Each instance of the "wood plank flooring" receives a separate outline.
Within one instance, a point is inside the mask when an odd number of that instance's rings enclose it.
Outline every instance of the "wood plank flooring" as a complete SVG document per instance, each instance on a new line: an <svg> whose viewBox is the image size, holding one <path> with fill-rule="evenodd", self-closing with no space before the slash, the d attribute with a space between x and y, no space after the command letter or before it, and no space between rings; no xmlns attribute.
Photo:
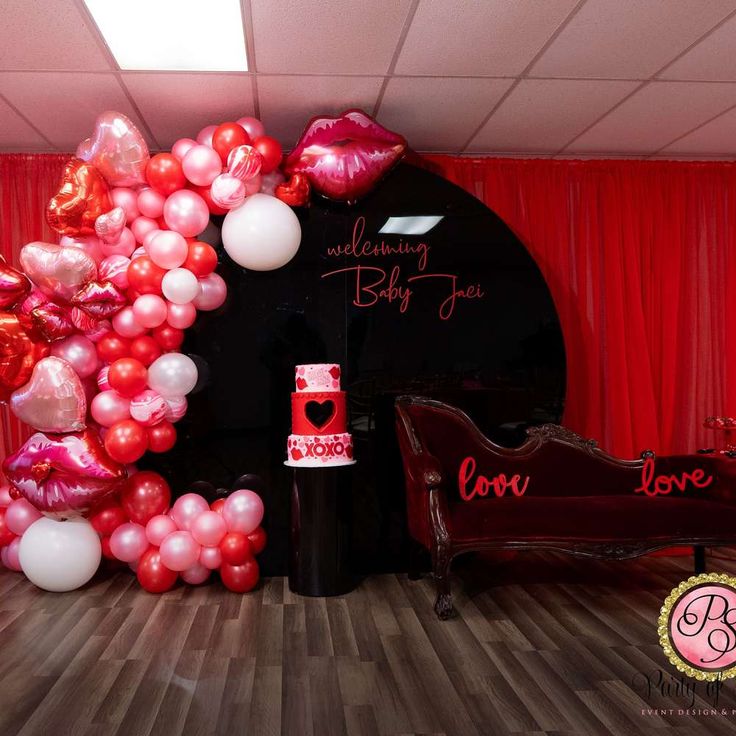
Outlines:
<svg viewBox="0 0 736 736"><path fill-rule="evenodd" d="M736 681L728 680L719 694L717 713L711 716L712 700L700 683L692 705L687 697L646 690L644 677L662 670L666 685L676 683L676 674L657 645L656 618L664 597L674 585L691 574L691 557L652 558L623 562L578 561L562 555L528 553L508 559L475 557L459 565L453 582L458 619L438 622L432 610L434 592L430 577L412 583L403 575L374 576L345 596L323 600L292 595L284 578L267 579L256 592L242 596L226 592L218 582L201 588L180 587L162 596L147 595L128 572L102 576L80 591L60 595L41 592L15 573L0 572L0 735L111 736L230 734L307 736L409 734L483 736L487 734L655 736L736 733ZM708 570L736 573L736 561L708 558Z"/></svg>

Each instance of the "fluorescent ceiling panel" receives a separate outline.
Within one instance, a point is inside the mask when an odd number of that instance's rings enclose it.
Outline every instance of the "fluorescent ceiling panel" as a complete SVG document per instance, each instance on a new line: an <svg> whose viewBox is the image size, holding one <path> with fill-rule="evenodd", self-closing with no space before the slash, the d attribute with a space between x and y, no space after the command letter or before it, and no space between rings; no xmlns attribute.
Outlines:
<svg viewBox="0 0 736 736"><path fill-rule="evenodd" d="M386 222L378 232L384 234L423 235L436 226L443 218L443 216L407 216L403 217L389 217Z"/></svg>
<svg viewBox="0 0 736 736"><path fill-rule="evenodd" d="M84 0L106 42L121 69L130 70L242 71L247 71L247 61L241 13L239 0L123 0L114 2L110 0Z"/></svg>

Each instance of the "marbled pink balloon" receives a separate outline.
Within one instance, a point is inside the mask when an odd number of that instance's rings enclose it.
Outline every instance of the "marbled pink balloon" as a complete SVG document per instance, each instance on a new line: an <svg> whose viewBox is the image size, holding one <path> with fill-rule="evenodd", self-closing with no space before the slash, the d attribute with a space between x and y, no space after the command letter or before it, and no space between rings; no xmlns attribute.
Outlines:
<svg viewBox="0 0 736 736"><path fill-rule="evenodd" d="M243 181L251 179L261 172L263 161L263 157L257 149L249 145L241 145L231 150L228 156L226 171L233 176Z"/></svg>
<svg viewBox="0 0 736 736"><path fill-rule="evenodd" d="M109 365L105 365L99 370L97 374L96 381L100 391L106 391L111 389L108 378L109 376Z"/></svg>
<svg viewBox="0 0 736 736"><path fill-rule="evenodd" d="M165 399L167 407L165 415L166 420L172 423L176 423L185 416L188 404L186 397L169 397Z"/></svg>
<svg viewBox="0 0 736 736"><path fill-rule="evenodd" d="M117 242L120 238L121 234L126 223L126 218L125 211L121 206L116 206L111 210L98 216L95 222L95 231L97 235L103 243L110 244Z"/></svg>
<svg viewBox="0 0 736 736"><path fill-rule="evenodd" d="M167 408L166 402L162 396L155 391L147 389L133 397L130 401L130 416L144 426L152 426L158 424L165 419Z"/></svg>
<svg viewBox="0 0 736 736"><path fill-rule="evenodd" d="M131 262L130 258L120 255L111 255L104 259L99 266L98 278L102 281L108 281L114 284L120 289L128 289L128 282L127 269Z"/></svg>
<svg viewBox="0 0 736 736"><path fill-rule="evenodd" d="M210 195L213 202L224 209L232 209L240 205L244 201L246 194L246 187L243 181L229 173L223 173L215 178L210 187Z"/></svg>
<svg viewBox="0 0 736 736"><path fill-rule="evenodd" d="M71 315L72 321L77 329L84 333L85 337L96 343L100 338L109 332L112 328L111 322L106 319L99 320L76 307L71 308Z"/></svg>
<svg viewBox="0 0 736 736"><path fill-rule="evenodd" d="M50 298L68 301L88 282L96 278L97 268L94 259L81 248L70 246L63 246L35 241L26 245L20 251L20 261L24 271L37 287Z"/></svg>

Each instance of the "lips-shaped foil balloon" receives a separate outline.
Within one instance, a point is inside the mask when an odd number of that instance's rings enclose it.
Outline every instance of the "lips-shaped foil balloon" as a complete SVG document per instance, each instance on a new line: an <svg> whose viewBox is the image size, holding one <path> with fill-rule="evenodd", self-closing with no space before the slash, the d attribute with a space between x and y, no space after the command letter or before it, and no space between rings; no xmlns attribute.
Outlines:
<svg viewBox="0 0 736 736"><path fill-rule="evenodd" d="M71 298L71 303L92 317L102 319L112 316L123 308L127 302L126 296L112 283L108 281L90 281L76 294Z"/></svg>
<svg viewBox="0 0 736 736"><path fill-rule="evenodd" d="M104 243L109 244L118 242L126 223L126 216L123 207L115 207L109 211L100 215L95 222L95 231L97 235Z"/></svg>
<svg viewBox="0 0 736 736"><path fill-rule="evenodd" d="M147 144L136 127L128 117L121 113L113 111L105 111L97 119L92 137L85 140L78 146L76 153L77 157L94 165L111 187L130 187L146 183L145 172L150 156Z"/></svg>
<svg viewBox="0 0 736 736"><path fill-rule="evenodd" d="M67 337L74 333L76 328L71 318L68 308L63 307L52 302L46 302L46 303L33 309L30 314L33 323L46 340L51 341Z"/></svg>
<svg viewBox="0 0 736 736"><path fill-rule="evenodd" d="M49 352L49 345L38 336L32 334L29 318L6 312L0 312L0 401L6 401L12 392L26 384L36 363Z"/></svg>
<svg viewBox="0 0 736 736"><path fill-rule="evenodd" d="M53 299L69 300L87 283L96 278L97 268L94 259L80 248L39 242L33 242L24 246L20 253L20 262L25 272L42 292Z"/></svg>
<svg viewBox="0 0 736 736"><path fill-rule="evenodd" d="M4 461L3 470L7 479L31 504L44 513L65 517L81 514L117 487L127 477L126 468L110 459L97 433L92 429L81 432L59 435L39 432L31 436L19 450Z"/></svg>
<svg viewBox="0 0 736 736"><path fill-rule="evenodd" d="M384 128L362 110L353 109L345 112L337 118L325 117L315 117L309 123L292 153L287 158L284 169L288 175L300 172L305 173L314 190L331 199L352 202L371 191L376 184L403 156L408 144L403 137Z"/></svg>
<svg viewBox="0 0 736 736"><path fill-rule="evenodd" d="M27 277L22 273L8 264L4 258L0 255L0 309L8 309L13 307L31 291L31 284Z"/></svg>
<svg viewBox="0 0 736 736"><path fill-rule="evenodd" d="M65 167L59 191L51 199L46 209L46 218L50 227L60 234L70 236L95 234L95 221L102 214L113 208L107 183L95 167L77 158L71 158Z"/></svg>

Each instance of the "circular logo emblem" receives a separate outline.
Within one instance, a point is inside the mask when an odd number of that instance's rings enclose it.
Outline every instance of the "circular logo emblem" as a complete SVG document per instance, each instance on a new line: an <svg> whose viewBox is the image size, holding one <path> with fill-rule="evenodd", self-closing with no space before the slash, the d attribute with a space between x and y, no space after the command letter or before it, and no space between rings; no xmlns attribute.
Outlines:
<svg viewBox="0 0 736 736"><path fill-rule="evenodd" d="M702 574L688 579L672 590L661 609L658 631L661 645L670 662L680 671L698 680L714 680L736 676L736 578L721 574Z"/></svg>

